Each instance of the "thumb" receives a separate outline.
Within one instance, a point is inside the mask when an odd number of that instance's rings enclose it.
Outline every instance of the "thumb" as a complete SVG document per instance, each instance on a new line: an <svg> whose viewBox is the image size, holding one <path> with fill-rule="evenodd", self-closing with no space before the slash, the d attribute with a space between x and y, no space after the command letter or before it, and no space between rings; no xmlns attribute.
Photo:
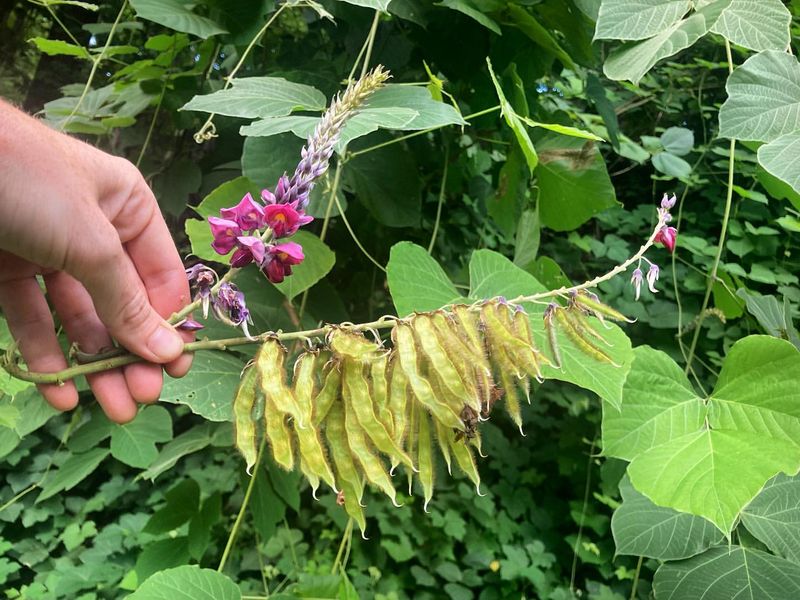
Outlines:
<svg viewBox="0 0 800 600"><path fill-rule="evenodd" d="M77 265L72 274L82 282L91 296L97 313L113 337L128 350L151 362L166 363L177 359L183 352L183 340L179 333L159 315L150 303L145 287L136 269L121 243L117 242L114 247L104 252L89 264Z"/></svg>

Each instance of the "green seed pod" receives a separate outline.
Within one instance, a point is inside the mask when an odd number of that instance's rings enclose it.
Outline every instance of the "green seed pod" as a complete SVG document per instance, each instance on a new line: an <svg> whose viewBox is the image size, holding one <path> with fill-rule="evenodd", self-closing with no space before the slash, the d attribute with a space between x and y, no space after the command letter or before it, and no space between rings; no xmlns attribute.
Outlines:
<svg viewBox="0 0 800 600"><path fill-rule="evenodd" d="M396 444L402 448L407 431L409 397L408 380L398 362L397 353L393 351L388 359L386 367L388 383L388 405L392 418L392 437Z"/></svg>
<svg viewBox="0 0 800 600"><path fill-rule="evenodd" d="M433 457L429 417L425 411L419 411L418 418L417 443L417 462L419 471L418 477L423 489L424 497L424 511L428 512L427 508L433 494L434 480L434 474Z"/></svg>
<svg viewBox="0 0 800 600"><path fill-rule="evenodd" d="M348 444L351 455L360 466L368 482L372 483L387 495L395 506L399 506L396 500L396 492L380 458L374 453L356 414L352 398L345 394L345 425Z"/></svg>
<svg viewBox="0 0 800 600"><path fill-rule="evenodd" d="M249 475L257 459L258 450L256 422L253 417L254 408L257 403L257 369L248 366L244 372L236 392L233 404L234 427L235 433L235 443L246 462L246 469Z"/></svg>
<svg viewBox="0 0 800 600"><path fill-rule="evenodd" d="M480 491L480 478L472 452L467 444L455 440L455 434L452 432L448 432L448 442L450 446L452 454L460 468L469 478L476 487L476 491L479 496L483 495Z"/></svg>
<svg viewBox="0 0 800 600"><path fill-rule="evenodd" d="M348 487L359 491L354 500L359 506L363 495L363 486L362 479L352 458L347 436L344 405L342 401L335 401L331 407L326 422L325 435L336 472L336 480L341 490L347 494Z"/></svg>
<svg viewBox="0 0 800 600"><path fill-rule="evenodd" d="M438 446L447 466L448 474L452 475L451 459L449 445L447 441L447 428L437 421L433 421L435 427Z"/></svg>
<svg viewBox="0 0 800 600"><path fill-rule="evenodd" d="M288 414L298 421L300 427L305 427L308 421L304 421L300 410L295 400L293 392L286 384L285 360L287 352L285 347L276 339L268 339L261 347L256 356L255 361L256 369L258 370L261 389L267 401L282 413Z"/></svg>
<svg viewBox="0 0 800 600"><path fill-rule="evenodd" d="M363 334L355 332L342 328L334 328L328 335L326 340L331 349L339 358L364 362L368 362L377 358L386 352L375 343L367 339Z"/></svg>
<svg viewBox="0 0 800 600"><path fill-rule="evenodd" d="M501 384L505 392L504 407L509 416L518 428L521 434L525 435L522 429L522 420L519 395L514 376L508 372L501 370L500 373Z"/></svg>
<svg viewBox="0 0 800 600"><path fill-rule="evenodd" d="M301 461L301 470L308 476L309 473L313 474L318 482L320 478L335 491L337 491L336 485L333 473L328 463L322 443L318 431L310 426L300 430L295 420L294 425L294 430L298 441L298 445ZM309 479L314 484L310 476Z"/></svg>
<svg viewBox="0 0 800 600"><path fill-rule="evenodd" d="M417 456L417 428L418 414L423 411L415 400L411 399L407 404L407 416L406 420L408 424L408 436L406 440L406 451L411 456ZM407 479L408 489L408 496L413 495L413 483L414 471L408 467L404 467Z"/></svg>
<svg viewBox="0 0 800 600"><path fill-rule="evenodd" d="M369 393L375 406L376 414L388 433L393 439L394 425L392 413L389 404L387 372L387 367L389 359L389 354L387 353L374 360L369 365Z"/></svg>
<svg viewBox="0 0 800 600"><path fill-rule="evenodd" d="M379 451L398 460L407 466L413 469L413 464L411 458L394 441L376 415L374 406L370 397L368 383L364 375L364 366L360 363L353 361L345 360L342 366L343 370L343 379L342 392L348 411L352 411L358 422L369 438Z"/></svg>
<svg viewBox="0 0 800 600"><path fill-rule="evenodd" d="M362 538L366 539L365 535L366 527L366 521L362 506L359 499L363 494L363 486L356 486L347 481L342 482L340 494L345 511L357 524L361 532Z"/></svg>
<svg viewBox="0 0 800 600"><path fill-rule="evenodd" d="M608 354L581 336L570 321L567 315L567 310L563 308L559 308L554 311L556 321L562 330L581 352L601 362L608 363L617 366Z"/></svg>
<svg viewBox="0 0 800 600"><path fill-rule="evenodd" d="M484 338L481 329L481 323L478 314L466 305L461 304L450 307L458 330L462 331L466 343L477 356L487 356Z"/></svg>
<svg viewBox="0 0 800 600"><path fill-rule="evenodd" d="M286 416L284 412L278 409L270 396L265 396L265 434L270 446L275 462L288 471L292 470L294 466L294 456L292 442L291 430L289 425L286 420Z"/></svg>
<svg viewBox="0 0 800 600"><path fill-rule="evenodd" d="M316 381L317 361L319 353L316 351L306 351L301 354L295 362L293 372L293 394L301 416L300 422L305 423L311 423L312 419L313 405L313 399L315 395Z"/></svg>
<svg viewBox="0 0 800 600"><path fill-rule="evenodd" d="M333 403L340 397L341 385L341 373L338 365L334 362L329 362L323 369L323 374L324 382L322 387L314 400L312 427L318 427L324 421Z"/></svg>
<svg viewBox="0 0 800 600"><path fill-rule="evenodd" d="M464 426L457 414L446 403L439 400L434 394L430 384L420 373L417 362L417 352L413 332L408 324L400 322L393 328L392 337L401 367L417 400L438 420L448 427L463 430Z"/></svg>
<svg viewBox="0 0 800 600"><path fill-rule="evenodd" d="M320 479L308 466L304 459L301 451L299 463L301 471L306 478L309 482L312 488L312 495L316 501L317 499L317 491L320 485Z"/></svg>
<svg viewBox="0 0 800 600"><path fill-rule="evenodd" d="M492 356L496 363L502 362L497 355L505 355L517 376L519 378L526 374L539 380L543 380L537 353L532 346L516 337L513 328L510 311L507 306L490 303L486 303L481 310L481 317L490 345Z"/></svg>
<svg viewBox="0 0 800 600"><path fill-rule="evenodd" d="M583 311L579 309L567 309L566 314L567 317L580 336L586 339L593 338L598 341L609 347L614 347L604 337L591 326L589 319Z"/></svg>
<svg viewBox="0 0 800 600"><path fill-rule="evenodd" d="M588 293L584 291L579 291L571 294L571 301L602 319L602 317L606 317L616 321L622 321L630 323L636 322L634 320L628 319L624 314L600 302L596 295Z"/></svg>
<svg viewBox="0 0 800 600"><path fill-rule="evenodd" d="M552 363L555 369L562 369L562 361L557 336L557 331L554 322L554 311L558 309L559 305L551 302L545 310L543 317L545 329L547 334L548 342L553 359Z"/></svg>

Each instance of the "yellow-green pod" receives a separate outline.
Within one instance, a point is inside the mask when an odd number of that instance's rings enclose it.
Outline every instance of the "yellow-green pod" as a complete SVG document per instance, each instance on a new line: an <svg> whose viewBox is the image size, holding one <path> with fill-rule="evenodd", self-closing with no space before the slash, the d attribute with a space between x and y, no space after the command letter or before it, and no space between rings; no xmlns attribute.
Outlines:
<svg viewBox="0 0 800 600"><path fill-rule="evenodd" d="M560 308L554 311L556 321L567 336L580 351L600 362L608 363L617 366L610 356L580 335L568 318L566 309Z"/></svg>
<svg viewBox="0 0 800 600"><path fill-rule="evenodd" d="M367 380L364 376L364 366L359 362L346 360L343 364L342 394L346 404L346 410L352 412L361 427L378 450L390 457L394 457L407 466L413 468L412 460L393 439L376 415Z"/></svg>
<svg viewBox="0 0 800 600"><path fill-rule="evenodd" d="M419 411L417 417L418 421L417 438L417 455L418 477L423 489L424 497L424 511L428 512L427 508L433 494L434 480L434 474L433 457L429 417L425 411Z"/></svg>
<svg viewBox="0 0 800 600"><path fill-rule="evenodd" d="M555 369L562 369L562 361L558 341L556 328L554 322L555 311L559 309L559 305L551 302L545 310L543 317L544 324L547 335L548 342L553 359L552 363Z"/></svg>
<svg viewBox="0 0 800 600"><path fill-rule="evenodd" d="M340 358L354 360L361 362L368 362L377 358L386 352L375 343L369 340L361 333L347 330L343 328L333 328L327 337L327 342L332 351Z"/></svg>
<svg viewBox="0 0 800 600"><path fill-rule="evenodd" d="M298 441L298 445L301 461L301 469L305 474L312 473L318 480L321 479L335 491L337 491L334 475L328 463L324 449L317 429L310 427L304 429L300 429L295 420L294 425L295 433ZM306 468L302 469L304 463Z"/></svg>
<svg viewBox="0 0 800 600"><path fill-rule="evenodd" d="M480 318L476 312L466 305L455 305L451 307L458 330L463 332L463 336L467 344L477 356L487 356L484 337L481 330Z"/></svg>
<svg viewBox="0 0 800 600"><path fill-rule="evenodd" d="M447 466L448 474L452 475L451 459L449 445L447 439L447 428L442 425L438 421L434 420L433 422L435 427L438 446Z"/></svg>
<svg viewBox="0 0 800 600"><path fill-rule="evenodd" d="M413 332L408 324L398 323L391 332L400 365L417 400L438 420L448 427L463 430L464 426L459 416L450 406L436 398L429 382L421 375L418 367L416 347Z"/></svg>
<svg viewBox="0 0 800 600"><path fill-rule="evenodd" d="M300 469L303 474L309 482L312 488L312 495L316 501L317 498L317 491L320 485L320 479L313 470L309 468L304 459L301 451L300 457L299 461Z"/></svg>
<svg viewBox="0 0 800 600"><path fill-rule="evenodd" d="M490 343L491 353L496 362L501 363L499 356L504 355L508 359L518 378L526 374L540 381L543 379L534 348L517 338L508 326L513 326L510 319L510 312L507 307L494 304L486 303L481 312L481 318L484 323L486 333Z"/></svg>
<svg viewBox="0 0 800 600"><path fill-rule="evenodd" d="M602 335L593 328L589 322L589 317L579 309L567 309L566 315L569 320L580 336L586 339L593 338L601 342L608 347L614 346L608 342Z"/></svg>
<svg viewBox="0 0 800 600"><path fill-rule="evenodd" d="M293 372L293 394L301 416L300 420L303 424L312 422L313 403L313 399L316 393L316 376L318 356L320 354L316 351L306 351L301 354L295 362Z"/></svg>
<svg viewBox="0 0 800 600"><path fill-rule="evenodd" d="M583 308L593 313L600 318L607 317L613 320L631 323L635 322L635 320L628 319L624 314L602 303L596 295L580 291L571 295L571 300Z"/></svg>
<svg viewBox="0 0 800 600"><path fill-rule="evenodd" d="M420 409L418 404L412 397L407 404L407 411L408 435L406 441L406 451L411 456L416 456L417 452L417 424L418 414L425 411ZM408 496L413 495L413 483L414 471L406 466L404 469L406 474L408 486Z"/></svg>
<svg viewBox="0 0 800 600"><path fill-rule="evenodd" d="M340 396L341 388L341 372L338 364L331 362L323 369L324 382L319 392L314 399L312 426L317 428L324 421L331 407Z"/></svg>
<svg viewBox="0 0 800 600"><path fill-rule="evenodd" d="M476 357L458 332L452 329L453 321L449 319L442 313L438 311L431 316L436 337L457 370L468 392L470 405L478 414L482 407L488 400L488 395L493 383L489 363L485 356Z"/></svg>
<svg viewBox="0 0 800 600"><path fill-rule="evenodd" d="M395 506L399 506L396 500L396 492L380 458L373 452L366 435L356 415L351 399L345 395L345 425L347 440L351 455L360 466L368 482L372 483L387 495Z"/></svg>
<svg viewBox="0 0 800 600"><path fill-rule="evenodd" d="M377 416L386 429L390 436L394 439L393 435L394 427L392 412L389 405L387 371L387 367L390 354L386 353L369 363L369 392L375 406Z"/></svg>
<svg viewBox="0 0 800 600"><path fill-rule="evenodd" d="M501 370L500 375L501 382L505 393L505 397L504 408L523 436L521 411L519 395L515 379L513 375L507 371Z"/></svg>
<svg viewBox="0 0 800 600"><path fill-rule="evenodd" d="M388 392L388 405L392 418L393 427L392 437L396 444L402 448L407 433L408 415L408 407L410 403L410 394L407 377L398 362L397 353L393 351L387 362ZM393 467L396 465L393 459Z"/></svg>
<svg viewBox="0 0 800 600"><path fill-rule="evenodd" d="M473 435L469 438L469 442L476 450L479 456L483 458L486 458L482 451L482 438L480 434L480 431L476 430Z"/></svg>
<svg viewBox="0 0 800 600"><path fill-rule="evenodd" d="M256 356L255 360L256 367L259 373L259 379L262 392L267 400L279 411L289 415L299 421L300 427L305 427L308 422L303 420L301 412L297 405L292 390L286 383L285 360L287 352L285 347L276 339L268 339L261 347Z"/></svg>
<svg viewBox="0 0 800 600"><path fill-rule="evenodd" d="M474 458L469 446L462 441L456 441L453 433L449 431L448 440L452 454L460 468L469 478L476 487L476 491L479 496L483 495L480 491L480 478Z"/></svg>
<svg viewBox="0 0 800 600"><path fill-rule="evenodd" d="M265 434L270 446L274 460L280 466L289 471L293 469L294 465L294 456L292 444L291 428L287 422L285 413L276 407L271 397L265 395L265 409L264 413L265 427Z"/></svg>
<svg viewBox="0 0 800 600"><path fill-rule="evenodd" d="M236 446L246 461L246 470L249 474L257 459L258 449L256 422L253 416L254 408L257 403L257 372L255 368L247 367L243 374L235 395L233 406L235 441Z"/></svg>
<svg viewBox="0 0 800 600"><path fill-rule="evenodd" d="M342 401L336 401L331 407L326 420L325 435L336 472L336 480L341 490L347 494L347 486L360 491L355 498L356 504L360 504L363 493L363 486L361 477L351 455L347 437L344 406Z"/></svg>
<svg viewBox="0 0 800 600"><path fill-rule="evenodd" d="M367 539L365 538L366 522L362 506L359 499L363 496L363 486L357 486L348 481L343 480L341 486L341 493L343 497L343 504L345 511L356 523L361 531L362 538Z"/></svg>

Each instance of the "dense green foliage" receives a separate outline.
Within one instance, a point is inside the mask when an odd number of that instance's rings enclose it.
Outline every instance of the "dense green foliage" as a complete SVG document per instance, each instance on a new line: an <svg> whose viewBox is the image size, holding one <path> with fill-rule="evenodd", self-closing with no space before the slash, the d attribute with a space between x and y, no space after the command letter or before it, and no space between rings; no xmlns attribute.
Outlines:
<svg viewBox="0 0 800 600"><path fill-rule="evenodd" d="M421 495L399 494L402 508L367 493L367 540L361 539L329 491L315 501L299 472L285 473L266 456L254 481L234 448L229 405L252 347L199 353L187 378L166 381L161 405L146 407L127 425L110 424L87 392L74 413L55 414L28 384L3 375L0 381L0 587L7 598L305 598L586 598L727 599L738 593L772 599L800 597L800 393L800 337L792 324L800 304L797 252L800 227L800 76L795 39L800 2L773 0L426 0L234 0L101 2L10 2L0 7L0 94L62 129L134 161L152 185L182 253L214 261L205 218L292 171L315 118L364 58L389 68L394 79L346 131L333 166L312 197L313 224L297 235L307 258L285 282L274 286L255 272L240 275L258 332L315 328L319 322L359 322L437 308L460 298L510 297L590 280L633 256L651 232L662 193L677 193L675 254L656 247L647 256L661 267L657 295L644 290L638 302L626 273L601 284L597 293L637 322L607 334L620 367L591 363L565 341L566 367L536 389L533 405L523 407L525 437L502 415L483 425L482 492L438 464L435 499L424 514ZM236 334L211 320L202 334L217 339ZM13 343L0 318L0 349ZM540 319L544 306L531 305L529 314Z"/></svg>

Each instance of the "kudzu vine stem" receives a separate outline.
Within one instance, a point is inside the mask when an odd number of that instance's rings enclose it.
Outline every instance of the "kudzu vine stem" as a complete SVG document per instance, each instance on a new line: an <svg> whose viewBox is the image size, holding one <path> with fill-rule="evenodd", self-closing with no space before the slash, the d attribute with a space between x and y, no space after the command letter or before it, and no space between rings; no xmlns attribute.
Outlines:
<svg viewBox="0 0 800 600"><path fill-rule="evenodd" d="M394 317L383 317L377 320L365 323L353 324L326 325L315 329L291 332L271 331L252 337L238 337L223 339L194 341L184 344L184 352L194 352L202 350L215 350L224 351L231 347L243 345L262 343L268 339L276 339L280 341L305 340L324 337L328 332L337 327L359 332L392 328L398 319ZM15 378L39 384L61 384L76 377L108 370L143 361L141 357L130 354L109 356L103 355L102 359L73 366L57 372L50 373L34 372L21 368L17 363L16 346L11 346L0 363L0 366ZM565 297L574 292L595 287L621 273L637 261L653 246L656 235L665 222L662 216L647 240L633 256L607 273L578 285L551 290L530 295L524 295L508 300L511 304L539 303L552 297ZM198 300L176 314L184 316L199 306ZM216 287L229 280L238 269L232 269L216 283ZM472 305L477 309L480 305L480 301ZM175 315L170 322L178 322Z"/></svg>

